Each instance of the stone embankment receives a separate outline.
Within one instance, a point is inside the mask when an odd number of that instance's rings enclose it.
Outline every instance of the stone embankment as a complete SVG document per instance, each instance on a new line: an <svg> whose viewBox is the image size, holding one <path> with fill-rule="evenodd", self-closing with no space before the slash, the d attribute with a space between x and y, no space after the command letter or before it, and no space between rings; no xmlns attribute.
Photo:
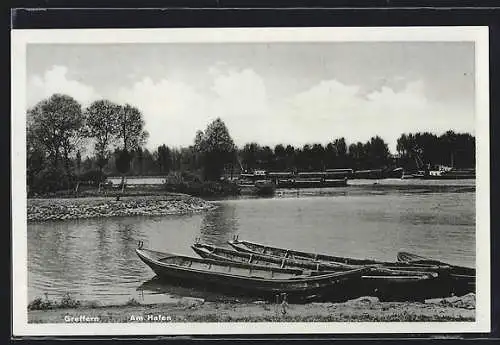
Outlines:
<svg viewBox="0 0 500 345"><path fill-rule="evenodd" d="M156 216L195 213L211 209L215 207L213 204L202 199L185 195L166 196L123 197L118 200L115 198L100 198L48 199L28 199L27 206L27 217L28 221L38 221L61 220L93 218L104 217L135 216Z"/></svg>

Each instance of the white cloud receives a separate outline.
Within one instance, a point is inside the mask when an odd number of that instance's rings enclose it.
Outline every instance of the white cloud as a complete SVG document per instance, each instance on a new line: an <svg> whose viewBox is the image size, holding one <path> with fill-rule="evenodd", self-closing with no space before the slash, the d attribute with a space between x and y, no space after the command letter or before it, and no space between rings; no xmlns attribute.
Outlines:
<svg viewBox="0 0 500 345"><path fill-rule="evenodd" d="M116 96L111 99L120 104L128 103L139 108L145 117L146 129L150 134L147 147L154 148L164 143L168 145L181 146L186 146L192 144L196 130L196 126L208 122L209 116L206 111L207 106L205 97L197 93L195 89L189 85L179 82L170 81L165 79L155 82L149 78L145 78L140 81L135 83L131 88L124 87L119 90Z"/></svg>
<svg viewBox="0 0 500 345"><path fill-rule="evenodd" d="M260 118L264 123L269 113L264 81L254 71L250 70L222 72L214 67L210 72L212 79L211 89L199 90L194 86L182 82L166 79L162 79L156 82L147 77L129 87L121 88L116 97L112 97L113 101L120 103L129 103L139 108L144 113L146 128L150 134L147 147L154 148L164 143L175 146L186 146L192 144L197 130L204 130L208 123L219 116L224 120L237 144L241 144L247 141L256 140L254 128Z"/></svg>
<svg viewBox="0 0 500 345"><path fill-rule="evenodd" d="M228 127L237 146L252 141L273 146L278 143L300 145L317 142L325 143L343 135L349 142L369 140L371 136L379 135L387 141L391 150L395 151L396 141L401 133L412 131L442 132L451 128L470 132L474 122L472 109L464 109L457 106L428 101L423 91L425 86L422 81L409 82L400 92L385 86L362 97L360 97L360 87L343 84L336 80L327 80L286 99L270 100L264 79L251 69L237 70L222 67L223 63L210 68L209 75L213 78L210 90L198 90L194 86L165 79L155 83L148 77L134 84L133 88L122 88L117 101L133 103L143 111L150 136L148 147L153 148L163 143L176 146L183 146L192 144L196 130L203 130L209 122L217 117L221 117ZM459 123L453 119L463 119Z"/></svg>
<svg viewBox="0 0 500 345"><path fill-rule="evenodd" d="M42 100L49 97L55 93L60 93L69 95L79 101L84 107L94 100L101 98L96 92L94 88L76 80L69 79L67 75L68 71L68 67L56 65L45 72L43 76L35 75L28 79L27 105L30 107Z"/></svg>
<svg viewBox="0 0 500 345"><path fill-rule="evenodd" d="M246 69L241 71L230 71L225 74L215 74L211 91L216 95L207 103L211 104L210 111L213 117L219 116L223 119L230 130L233 137L237 145L242 145L247 142L252 141L256 141L271 137L273 128L269 124L269 120L272 115L272 105L268 98L265 84L263 78L250 69Z"/></svg>
<svg viewBox="0 0 500 345"><path fill-rule="evenodd" d="M458 130L467 131L473 128L474 118L472 109L465 109L454 105L432 102L426 98L423 91L425 86L422 81L409 82L403 90L397 92L385 86L379 91L375 91L363 97L359 97L359 87L345 85L335 80L325 81L289 99L277 113L283 122L288 121L294 125L287 134L289 139L300 142L325 142L344 135L349 142L360 141L367 141L371 136L379 135L387 141L390 148L394 153L397 139L402 132L421 131L442 132L451 128Z"/></svg>
<svg viewBox="0 0 500 345"><path fill-rule="evenodd" d="M143 112L150 137L147 146L152 149L164 143L170 146L183 146L192 145L196 130L204 130L208 123L220 116L228 127L236 144L240 146L252 140L270 146L280 143L298 145L317 142L325 143L343 135L348 142L365 141L378 134L388 142L390 149L394 152L397 138L404 132L425 130L437 133L450 129L461 131L472 131L474 127L473 105L468 108L451 103L431 101L424 96L425 84L421 81L407 82L406 86L395 90L386 86L361 96L361 86L346 85L336 80L325 80L299 93L285 99L270 99L266 84L266 79L251 69L236 70L221 62L207 70L211 82L195 84L165 78L154 81L148 76L130 86L125 85L113 94L108 95L111 100L121 104L128 103L137 107ZM41 77L35 76L28 81L30 99L35 102L56 92L63 92L72 96L84 104L100 97L92 87L68 78L66 67L55 66Z"/></svg>

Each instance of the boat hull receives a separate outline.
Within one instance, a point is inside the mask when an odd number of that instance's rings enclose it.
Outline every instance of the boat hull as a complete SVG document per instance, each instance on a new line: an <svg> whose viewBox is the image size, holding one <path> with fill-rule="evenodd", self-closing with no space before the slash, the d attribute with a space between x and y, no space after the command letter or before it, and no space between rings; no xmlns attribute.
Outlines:
<svg viewBox="0 0 500 345"><path fill-rule="evenodd" d="M475 174L451 174L447 175L445 174L443 175L425 175L424 174L423 179L430 180L451 180L470 179L474 179L476 178Z"/></svg>
<svg viewBox="0 0 500 345"><path fill-rule="evenodd" d="M287 294L288 299L306 299L314 297L329 297L339 299L349 298L348 291L352 291L350 287L358 285L362 275L368 270L362 268L345 272L314 275L301 275L296 272L287 278L272 278L273 271L279 274L288 271L260 267L256 265L248 265L232 263L223 263L212 260L205 260L205 263L229 268L227 272L217 272L200 269L193 269L176 265L165 264L150 255L146 249L136 249L137 255L147 265L161 278L165 280L172 280L177 283L182 282L207 287L213 287L228 292L234 290L263 298L273 298L278 294ZM248 269L248 275L239 275L230 273L231 267ZM266 278L253 276L252 272L260 272L267 269L272 277Z"/></svg>
<svg viewBox="0 0 500 345"><path fill-rule="evenodd" d="M286 258L310 261L318 262L322 262L355 266L364 265L383 265L387 268L402 269L417 270L428 269L430 265L426 264L410 264L406 262L387 262L370 259L362 259L341 257L324 254L319 254L302 251L288 249L265 245L248 241L234 239L227 242L229 245L238 251L250 253L277 257L280 258ZM435 270L442 269L447 269L448 265L443 265L440 267L431 267Z"/></svg>
<svg viewBox="0 0 500 345"><path fill-rule="evenodd" d="M440 275L442 277L439 288L446 290L451 290L452 293L456 295L460 295L471 292L475 292L476 288L476 270L473 268L454 265L449 265L451 269ZM411 253L405 252L398 252L397 257L398 261L408 263L441 265L439 264L445 264L438 260L431 259Z"/></svg>
<svg viewBox="0 0 500 345"><path fill-rule="evenodd" d="M353 287L353 294L360 296L365 295L376 296L383 300L417 300L432 297L434 289L434 281L438 276L437 272L423 271L421 266L414 266L414 270L404 270L390 269L380 266L372 266L369 271L362 275L360 284ZM201 243L197 243L192 246L193 250L202 257L218 260L227 260L235 262L252 262L261 265L268 265L274 267L299 269L320 272L331 271L339 271L352 269L357 266L293 259L282 259L270 256L240 252L229 249Z"/></svg>
<svg viewBox="0 0 500 345"><path fill-rule="evenodd" d="M431 271L438 273L438 278L427 281L418 281L418 284L408 283L409 291L415 290L415 297L419 296L421 297L448 296L452 294L461 295L471 292L475 292L475 270L471 270L466 268L450 265L436 260L424 260L420 259L406 260L402 257L396 262L386 262L368 259L362 259L346 258L322 254L318 254L275 247L260 244L248 241L238 240L236 239L228 242L232 247L239 251L256 254L272 256L282 259L287 258L312 261L313 262L337 263L349 265L352 267L358 265L380 265L385 268L397 270ZM386 295L391 295L393 291L397 291L397 285L394 281L386 280L377 281L375 277L367 286L368 291L376 290L380 292L381 286L386 284L383 290L387 291Z"/></svg>

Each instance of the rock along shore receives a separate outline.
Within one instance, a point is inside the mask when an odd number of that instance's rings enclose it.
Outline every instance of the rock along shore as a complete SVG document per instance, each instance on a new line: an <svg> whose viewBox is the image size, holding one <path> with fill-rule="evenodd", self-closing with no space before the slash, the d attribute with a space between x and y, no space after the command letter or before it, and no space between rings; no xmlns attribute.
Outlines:
<svg viewBox="0 0 500 345"><path fill-rule="evenodd" d="M203 211L215 208L215 205L202 199L185 195L178 194L174 195L121 197L120 199L102 197L80 198L42 199L27 199L27 218L28 222L56 220L85 219L90 218L125 216L157 216L194 213Z"/></svg>

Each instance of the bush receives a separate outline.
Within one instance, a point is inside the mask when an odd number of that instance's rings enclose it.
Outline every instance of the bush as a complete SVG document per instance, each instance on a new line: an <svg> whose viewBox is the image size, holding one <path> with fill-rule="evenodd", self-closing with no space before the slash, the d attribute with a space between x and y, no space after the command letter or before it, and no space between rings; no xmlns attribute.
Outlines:
<svg viewBox="0 0 500 345"><path fill-rule="evenodd" d="M81 302L73 298L67 292L59 302L48 299L47 294L44 298L38 297L36 298L28 304L28 310L46 310L58 308L65 308L67 309L72 308L76 308L80 306Z"/></svg>
<svg viewBox="0 0 500 345"><path fill-rule="evenodd" d="M214 181L196 182L188 182L172 183L167 180L167 182L165 185L165 189L169 192L189 194L189 195L201 197L215 197L220 196L239 195L239 189L237 185L233 183L229 182L218 182Z"/></svg>
<svg viewBox="0 0 500 345"><path fill-rule="evenodd" d="M194 173L188 172L182 172L181 175L182 180L185 182L189 182L200 183L202 182L200 176Z"/></svg>
<svg viewBox="0 0 500 345"><path fill-rule="evenodd" d="M46 310L51 309L54 307L54 303L47 298L43 299L41 297L37 297L32 301L28 304L28 310Z"/></svg>
<svg viewBox="0 0 500 345"><path fill-rule="evenodd" d="M127 306L139 306L142 304L134 298L130 298L125 304Z"/></svg>
<svg viewBox="0 0 500 345"><path fill-rule="evenodd" d="M75 308L80 306L81 304L81 302L72 298L69 294L70 293L66 293L61 300L59 304L59 307L62 308Z"/></svg>
<svg viewBox="0 0 500 345"><path fill-rule="evenodd" d="M73 189L75 186L75 179L73 175L68 176L64 170L60 168L47 167L35 175L33 179L32 184L30 187L30 193L48 193L53 192L58 190Z"/></svg>
<svg viewBox="0 0 500 345"><path fill-rule="evenodd" d="M177 172L170 172L166 177L166 184L171 185L179 184L183 183L183 178L181 173Z"/></svg>
<svg viewBox="0 0 500 345"><path fill-rule="evenodd" d="M79 176L79 180L81 184L94 186L98 186L100 182L104 182L106 178L104 173L98 170L89 170Z"/></svg>

